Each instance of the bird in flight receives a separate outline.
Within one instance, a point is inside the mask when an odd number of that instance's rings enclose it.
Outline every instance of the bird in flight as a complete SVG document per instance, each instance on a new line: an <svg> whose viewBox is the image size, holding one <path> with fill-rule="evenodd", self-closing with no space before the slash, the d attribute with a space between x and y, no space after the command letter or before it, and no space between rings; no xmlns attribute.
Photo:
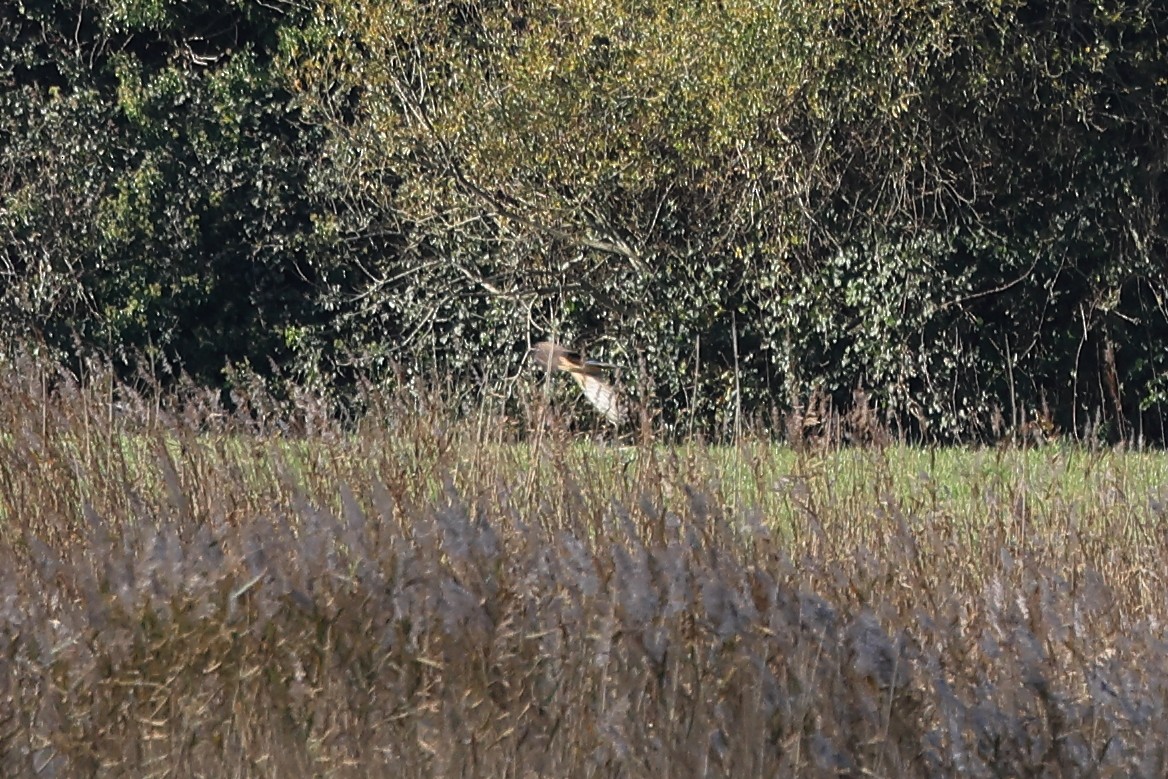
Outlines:
<svg viewBox="0 0 1168 779"><path fill-rule="evenodd" d="M619 425L624 417L624 410L613 387L602 378L602 368L611 367L595 361L586 360L577 352L569 350L558 344L548 341L535 343L530 352L531 358L544 370L560 370L569 373L580 387L589 402L614 425Z"/></svg>

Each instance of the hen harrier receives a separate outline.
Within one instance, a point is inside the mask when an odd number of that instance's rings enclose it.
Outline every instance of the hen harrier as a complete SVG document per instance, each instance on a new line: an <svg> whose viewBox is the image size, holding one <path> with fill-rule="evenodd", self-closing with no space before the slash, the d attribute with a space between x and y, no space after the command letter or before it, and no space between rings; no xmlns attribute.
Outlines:
<svg viewBox="0 0 1168 779"><path fill-rule="evenodd" d="M558 369L569 373L581 388L588 401L614 425L619 425L624 418L624 411L613 387L601 378L601 368L608 367L601 363L586 360L577 352L568 350L555 342L546 341L535 344L531 350L530 356L538 365L547 370Z"/></svg>

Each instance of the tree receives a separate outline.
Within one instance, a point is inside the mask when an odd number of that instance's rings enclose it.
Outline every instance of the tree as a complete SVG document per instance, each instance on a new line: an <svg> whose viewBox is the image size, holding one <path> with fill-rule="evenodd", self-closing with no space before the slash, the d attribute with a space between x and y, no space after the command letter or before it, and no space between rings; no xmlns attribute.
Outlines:
<svg viewBox="0 0 1168 779"><path fill-rule="evenodd" d="M221 382L225 362L291 362L298 332L323 319L314 296L323 275L307 188L322 136L298 120L276 63L281 26L295 22L295 14L256 4L203 2L170 5L129 0L96 4L44 0L7 6L0 14L3 118L0 123L6 207L0 217L0 271L8 282L0 298L13 334L36 334L63 354L72 353L75 338L130 367L140 355L175 364L202 381Z"/></svg>

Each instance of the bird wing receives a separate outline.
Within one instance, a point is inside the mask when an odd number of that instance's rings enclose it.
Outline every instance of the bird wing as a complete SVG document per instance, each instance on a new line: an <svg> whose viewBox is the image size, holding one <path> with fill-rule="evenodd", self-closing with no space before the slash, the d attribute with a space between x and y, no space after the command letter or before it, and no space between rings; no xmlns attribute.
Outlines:
<svg viewBox="0 0 1168 779"><path fill-rule="evenodd" d="M558 344L548 341L543 341L533 345L530 353L533 360L542 367L549 369L556 369L568 371L577 370L584 368L584 362L577 353L566 349Z"/></svg>
<svg viewBox="0 0 1168 779"><path fill-rule="evenodd" d="M530 354L531 359L543 368L548 369L552 369L556 367L554 356L555 345L545 341L536 343L531 347Z"/></svg>
<svg viewBox="0 0 1168 779"><path fill-rule="evenodd" d="M615 390L611 385L591 373L585 372L571 371L572 376L580 386L589 402L614 425L619 425L623 419L624 413Z"/></svg>
<svg viewBox="0 0 1168 779"><path fill-rule="evenodd" d="M599 370L602 365L591 361L585 361L578 352L571 351L553 342L545 341L534 344L531 350L531 357L537 364L546 369L558 369L569 373L579 385L588 401L614 425L619 425L624 418L624 411L614 388L600 377Z"/></svg>

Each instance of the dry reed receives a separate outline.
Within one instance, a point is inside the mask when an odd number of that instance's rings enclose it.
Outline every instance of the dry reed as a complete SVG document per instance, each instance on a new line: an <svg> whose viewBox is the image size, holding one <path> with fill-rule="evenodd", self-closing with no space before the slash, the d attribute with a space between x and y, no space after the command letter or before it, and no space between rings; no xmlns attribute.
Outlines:
<svg viewBox="0 0 1168 779"><path fill-rule="evenodd" d="M240 776L724 777L1165 776L1167 687L1164 504L1153 477L1125 483L1124 459L1101 454L1070 468L1066 452L1040 459L968 452L1005 475L941 481L897 473L906 456L875 449L793 454L765 446L596 448L551 435L510 443L496 419L456 418L405 393L367 398L370 414L349 430L332 421L324 403L304 394L281 406L257 390L229 414L209 395L188 387L166 402L149 402L95 367L82 383L25 361L0 370L0 618L0 771L21 776ZM1051 478L1062 465L1090 481L1061 489Z"/></svg>

